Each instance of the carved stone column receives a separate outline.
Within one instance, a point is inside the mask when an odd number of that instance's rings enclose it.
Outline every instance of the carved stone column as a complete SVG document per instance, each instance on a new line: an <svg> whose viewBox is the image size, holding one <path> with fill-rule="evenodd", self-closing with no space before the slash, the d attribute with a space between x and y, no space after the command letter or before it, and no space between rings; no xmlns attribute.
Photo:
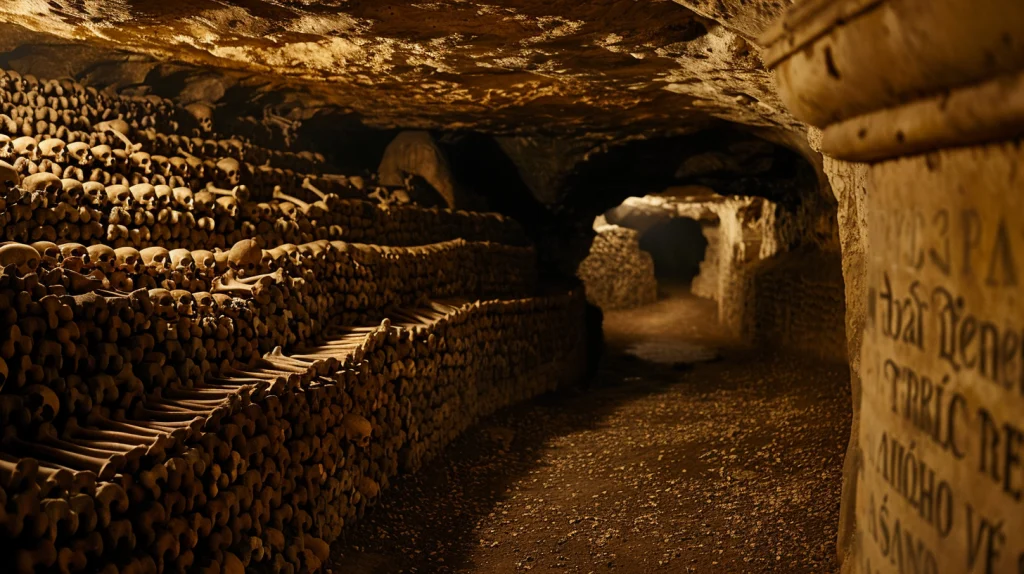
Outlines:
<svg viewBox="0 0 1024 574"><path fill-rule="evenodd" d="M844 572L896 573L917 572L1024 572L1024 178L1024 3L1017 0L816 0L799 3L764 39L768 64L774 68L784 101L797 118L823 129L821 150L839 161L867 163L865 215L864 274L861 301L850 303L851 348L861 334L859 384L854 386L854 434L848 454L839 545Z"/></svg>

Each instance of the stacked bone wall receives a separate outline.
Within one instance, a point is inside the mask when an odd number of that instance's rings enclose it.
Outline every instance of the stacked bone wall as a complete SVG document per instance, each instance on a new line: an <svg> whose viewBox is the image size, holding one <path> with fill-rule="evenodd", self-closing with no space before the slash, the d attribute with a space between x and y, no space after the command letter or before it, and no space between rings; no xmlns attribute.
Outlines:
<svg viewBox="0 0 1024 574"><path fill-rule="evenodd" d="M847 348L845 331L845 296L840 253L808 249L794 251L780 253L771 258L756 262L743 270L748 284L747 299L748 335L754 342L760 345L784 349L842 362L847 360Z"/></svg>
<svg viewBox="0 0 1024 574"><path fill-rule="evenodd" d="M330 542L374 504L398 472L413 472L473 422L496 409L574 380L582 373L582 291L550 290L537 283L534 251L516 223L501 216L376 202L350 178L332 175L316 154L266 149L201 124L201 130L178 130L182 111L160 98L119 98L66 81L46 82L8 72L0 77L0 228L7 242L0 245L0 546L15 572L313 572L321 570Z"/></svg>
<svg viewBox="0 0 1024 574"><path fill-rule="evenodd" d="M615 225L601 225L595 229L596 233L588 255L580 264L577 274L585 285L587 301L606 310L632 308L655 302L657 298L657 284L653 260L650 254L640 249L639 231Z"/></svg>

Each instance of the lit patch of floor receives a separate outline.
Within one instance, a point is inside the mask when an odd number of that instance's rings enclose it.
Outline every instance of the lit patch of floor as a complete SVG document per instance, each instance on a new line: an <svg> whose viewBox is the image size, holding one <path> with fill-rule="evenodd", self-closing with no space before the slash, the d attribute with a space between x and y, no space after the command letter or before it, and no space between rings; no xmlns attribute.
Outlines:
<svg viewBox="0 0 1024 574"><path fill-rule="evenodd" d="M673 341L644 341L635 343L624 349L623 353L628 356L655 363L673 366L681 364L691 364L715 360L720 357L719 352L714 348L682 341Z"/></svg>

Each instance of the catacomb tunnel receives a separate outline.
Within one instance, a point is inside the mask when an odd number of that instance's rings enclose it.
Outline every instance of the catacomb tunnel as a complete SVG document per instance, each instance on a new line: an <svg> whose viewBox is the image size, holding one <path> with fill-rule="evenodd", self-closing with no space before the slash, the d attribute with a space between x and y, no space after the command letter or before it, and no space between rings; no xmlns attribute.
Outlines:
<svg viewBox="0 0 1024 574"><path fill-rule="evenodd" d="M238 1L5 0L0 9L0 572L57 574L426 573L502 574L515 572L985 574L1024 573L1024 344L1021 284L1024 100L1024 4L1018 0L704 0Z"/></svg>

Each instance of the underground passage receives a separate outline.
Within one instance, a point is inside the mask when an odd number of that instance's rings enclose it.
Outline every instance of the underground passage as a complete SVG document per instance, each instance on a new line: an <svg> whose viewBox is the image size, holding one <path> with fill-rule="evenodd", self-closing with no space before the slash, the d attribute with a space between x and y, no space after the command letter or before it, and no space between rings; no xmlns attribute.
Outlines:
<svg viewBox="0 0 1024 574"><path fill-rule="evenodd" d="M653 573L1020 574L1024 571L1024 209L1024 3L1017 0L612 0L334 1L208 0L165 2L7 0L0 10L0 574L505 573L533 571Z"/></svg>

